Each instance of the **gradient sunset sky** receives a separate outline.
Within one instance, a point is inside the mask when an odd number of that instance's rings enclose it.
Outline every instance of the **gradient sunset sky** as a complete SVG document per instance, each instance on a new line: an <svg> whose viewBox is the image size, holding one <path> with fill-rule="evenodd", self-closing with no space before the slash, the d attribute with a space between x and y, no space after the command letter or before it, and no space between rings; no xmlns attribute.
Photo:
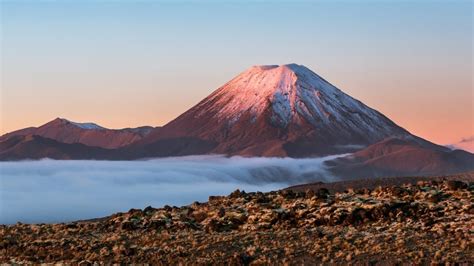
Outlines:
<svg viewBox="0 0 474 266"><path fill-rule="evenodd" d="M30 126L38 126L60 116L78 122L94 122L111 129L147 125L158 126L166 123L192 106L230 79L252 65L297 63L308 67L348 94L381 112L412 133L440 144L454 143L474 135L473 56L473 1L213 1L1 1L1 121L0 134Z"/></svg>

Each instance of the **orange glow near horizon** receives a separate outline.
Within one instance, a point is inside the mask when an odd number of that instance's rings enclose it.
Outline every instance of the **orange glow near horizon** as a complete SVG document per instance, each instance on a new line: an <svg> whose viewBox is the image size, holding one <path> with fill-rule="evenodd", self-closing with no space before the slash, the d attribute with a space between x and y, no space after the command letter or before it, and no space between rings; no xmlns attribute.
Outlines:
<svg viewBox="0 0 474 266"><path fill-rule="evenodd" d="M97 1L9 1L1 3L0 108L0 134L31 126L39 126L57 117L79 122L93 122L108 128L136 127L145 125L162 126L193 106L220 86L252 65L261 65L294 63L305 65L346 93L380 112L414 134L439 144L453 144L474 135L474 122L472 1L364 1L335 3L331 1L277 1L273 2L259 1L236 5L217 1L201 1L177 4L172 1Z"/></svg>
<svg viewBox="0 0 474 266"><path fill-rule="evenodd" d="M136 127L145 125L161 126L175 118L214 91L208 87L216 88L225 83L225 77L217 77L205 74L196 82L189 80L188 85L175 84L173 76L163 80L167 84L168 90L154 89L160 84L141 84L140 93L126 88L135 86L122 81L105 85L115 88L115 94L107 95L111 91L97 87L82 91L78 86L69 90L55 89L55 99L43 99L41 90L33 85L27 90L29 94L21 95L2 93L2 113L1 134L31 126L39 126L57 117L61 117L78 122L93 122L108 128ZM429 76L418 75L419 81L404 77L395 77L399 82L387 82L388 79L376 74L376 78L363 80L360 76L338 74L323 76L335 85L350 95L382 113L399 125L414 134L439 144L451 144L474 135L472 91L468 80L459 83L456 90L444 90L452 80L450 76L440 77L435 81L426 80ZM339 76L339 84L337 80L334 76ZM179 95L173 91L182 91ZM48 88L54 88L51 83ZM232 75L238 75L238 71Z"/></svg>

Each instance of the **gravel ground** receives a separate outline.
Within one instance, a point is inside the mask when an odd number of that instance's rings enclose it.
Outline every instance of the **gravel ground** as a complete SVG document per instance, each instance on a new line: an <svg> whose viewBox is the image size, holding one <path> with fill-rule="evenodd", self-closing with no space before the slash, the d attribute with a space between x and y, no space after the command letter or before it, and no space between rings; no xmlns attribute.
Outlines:
<svg viewBox="0 0 474 266"><path fill-rule="evenodd" d="M455 175L446 176L424 177L405 177L373 178L350 180L341 181L337 182L326 183L320 182L297 185L287 188L294 191L305 191L309 189L316 190L321 188L325 188L332 192L342 192L350 188L355 189L373 189L379 186L385 187L388 186L399 186L407 184L411 184L413 185L420 181L435 181L456 180L466 182L474 182L474 172L468 172Z"/></svg>
<svg viewBox="0 0 474 266"><path fill-rule="evenodd" d="M474 263L474 178L473 173L448 177L418 178L400 181L386 179L372 182L358 181L354 183L312 184L275 192L263 193L248 193L236 191L226 197L210 197L208 202L179 207L133 209L126 213L119 213L100 219L57 224L20 224L0 226L0 263L110 263L199 264L259 265L264 264L382 264L408 263L422 264L452 262L469 265Z"/></svg>

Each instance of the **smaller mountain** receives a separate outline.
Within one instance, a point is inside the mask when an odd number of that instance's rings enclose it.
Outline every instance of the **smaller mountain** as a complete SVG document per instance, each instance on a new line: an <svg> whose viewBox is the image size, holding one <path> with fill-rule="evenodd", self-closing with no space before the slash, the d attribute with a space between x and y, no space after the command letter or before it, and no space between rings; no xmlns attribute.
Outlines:
<svg viewBox="0 0 474 266"><path fill-rule="evenodd" d="M47 158L61 160L131 160L143 158L175 156L182 156L198 154L206 154L215 147L215 143L200 140L194 138L184 137L159 141L149 145L141 146L127 146L115 149L109 149L85 145L81 143L65 143L52 139L43 137L38 135L27 134L25 135L13 135L6 139L0 141L0 161L33 160Z"/></svg>
<svg viewBox="0 0 474 266"><path fill-rule="evenodd" d="M327 162L334 175L346 179L353 178L401 176L442 175L474 170L474 154L437 145L412 134L376 110L345 93L311 70L301 65L289 64L283 65L254 66L244 71L216 90L193 107L162 127L157 128L147 127L119 129L108 129L94 123L79 123L59 118L37 128L32 127L13 132L0 137L0 160L38 159L47 157L57 159L87 159L128 160L157 157L210 154L236 155L254 157L286 157L303 158L352 153L348 156Z"/></svg>
<svg viewBox="0 0 474 266"><path fill-rule="evenodd" d="M135 128L115 129L108 129L93 123L81 123L75 122L62 118L57 118L39 127L31 127L8 133L0 137L0 142L8 139L13 136L18 136L35 135L54 140L62 143L73 144L77 143L95 147L99 147L109 149L116 149L133 143L148 135L154 128L147 126Z"/></svg>
<svg viewBox="0 0 474 266"><path fill-rule="evenodd" d="M66 160L67 159L113 159L115 150L89 146L79 143L75 143L71 144L59 142L53 139L46 138L41 136L28 134L29 135L14 135L0 142L0 160L5 161L9 161L31 159L41 159L45 158Z"/></svg>
<svg viewBox="0 0 474 266"><path fill-rule="evenodd" d="M404 176L416 176L439 175L451 174L470 171L474 170L474 154L461 150L451 150L435 144L427 142L422 142L418 139L410 138L388 138L345 157L339 158L326 162L330 169L335 175L347 178L383 177Z"/></svg>

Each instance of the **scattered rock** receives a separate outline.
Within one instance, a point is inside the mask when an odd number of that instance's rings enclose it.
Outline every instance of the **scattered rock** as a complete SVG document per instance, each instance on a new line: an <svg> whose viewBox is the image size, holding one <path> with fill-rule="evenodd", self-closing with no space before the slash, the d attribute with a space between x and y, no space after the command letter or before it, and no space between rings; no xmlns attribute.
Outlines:
<svg viewBox="0 0 474 266"><path fill-rule="evenodd" d="M453 180L448 180L447 182L446 180L446 185L449 190L467 189L467 184L461 181Z"/></svg>
<svg viewBox="0 0 474 266"><path fill-rule="evenodd" d="M211 196L206 204L196 202L189 206L154 208L149 206L142 210L132 209L125 213L118 213L103 219L62 224L43 224L33 225L18 223L14 225L0 225L0 263L11 264L25 263L34 264L55 262L86 265L123 263L128 264L234 264L238 265L301 264L366 264L377 263L396 264L463 263L472 264L474 260L473 230L474 226L474 205L472 201L473 184L450 180L439 182L423 181L416 185L382 186L373 190L363 189L349 189L345 192L330 194L328 189L322 188L300 192L289 190L264 193L260 192L252 193L236 190L228 196Z"/></svg>
<svg viewBox="0 0 474 266"><path fill-rule="evenodd" d="M316 196L321 199L326 199L330 194L328 189L324 188L321 188L316 191Z"/></svg>

